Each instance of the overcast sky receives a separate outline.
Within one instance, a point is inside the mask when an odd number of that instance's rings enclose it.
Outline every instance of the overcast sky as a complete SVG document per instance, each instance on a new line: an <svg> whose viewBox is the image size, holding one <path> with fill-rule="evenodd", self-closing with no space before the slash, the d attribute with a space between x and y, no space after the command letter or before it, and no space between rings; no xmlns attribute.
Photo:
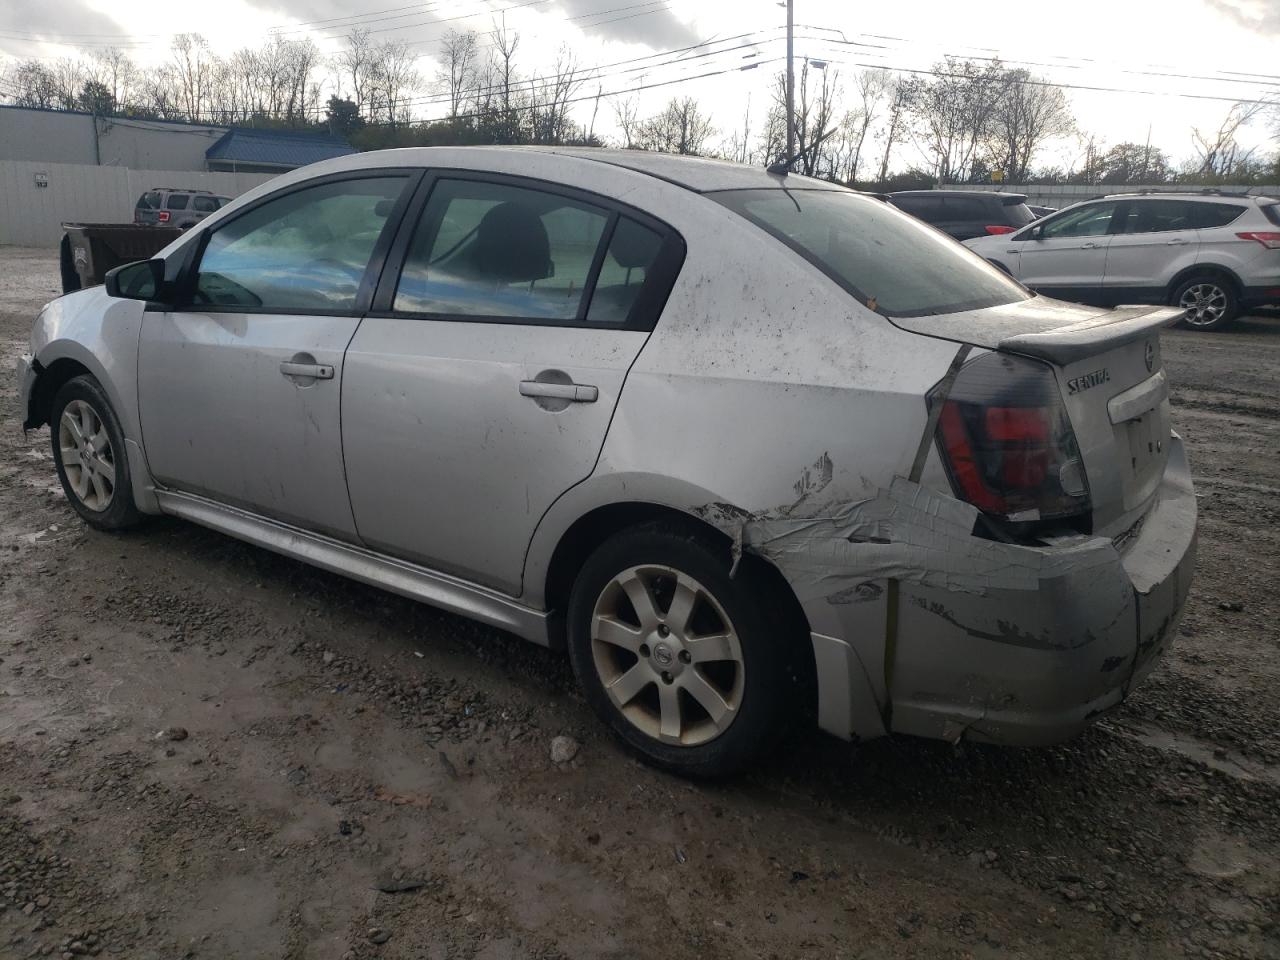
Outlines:
<svg viewBox="0 0 1280 960"><path fill-rule="evenodd" d="M553 59L557 48L567 41L583 65L600 64L605 93L724 70L721 74L639 92L643 112L651 112L673 94L692 94L706 104L724 140L741 127L749 96L755 131L767 103L769 76L782 67L784 10L773 0L436 0L411 5L405 0L233 0L179 4L165 0L0 0L0 52L10 57L57 58L85 45L120 44L144 64L164 60L169 35L183 31L201 32L219 53L260 42L274 29L290 37L311 36L324 52L335 52L352 24L361 22L377 37L399 37L428 59L439 49L438 38L449 28L488 30L497 10L522 37L517 58L527 71ZM1191 127L1215 128L1233 99L1257 99L1280 92L1280 0L1026 0L1015 12L994 4L957 4L952 0L874 3L796 0L796 56L823 60L846 79L863 66L922 69L945 54L1003 58L1009 65L1024 66L1054 82L1106 90L1068 90L1079 125L1108 143L1147 138L1181 160L1191 155ZM1039 164L1071 165L1080 155L1078 144L1062 142L1039 158ZM895 157L895 168L922 161L914 147L905 144ZM597 132L613 134L612 112L606 102L596 121ZM1262 121L1244 135L1248 145L1264 141L1272 132ZM674 56L639 57L705 42L717 42ZM577 115L584 124L590 119L591 103L583 103ZM424 58L421 72L430 78L436 65Z"/></svg>

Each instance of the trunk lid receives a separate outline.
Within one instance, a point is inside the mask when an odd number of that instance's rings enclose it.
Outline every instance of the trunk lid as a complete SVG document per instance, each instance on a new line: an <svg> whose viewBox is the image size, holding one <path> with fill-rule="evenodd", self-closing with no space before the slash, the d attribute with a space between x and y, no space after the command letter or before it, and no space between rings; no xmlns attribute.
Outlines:
<svg viewBox="0 0 1280 960"><path fill-rule="evenodd" d="M1035 297L1031 300L989 309L932 317L895 318L894 323L913 332L951 339L996 351L1024 355L1051 365L1079 448L1090 492L1093 531L1111 537L1124 532L1145 512L1157 490L1168 460L1171 428L1168 384L1161 363L1160 330L1182 318L1182 309L1136 306L1104 310Z"/></svg>

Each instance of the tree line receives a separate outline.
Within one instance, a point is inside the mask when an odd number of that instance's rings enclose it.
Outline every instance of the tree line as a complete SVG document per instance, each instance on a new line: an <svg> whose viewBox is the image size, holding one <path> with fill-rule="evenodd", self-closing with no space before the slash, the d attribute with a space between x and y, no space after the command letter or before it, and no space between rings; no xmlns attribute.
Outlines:
<svg viewBox="0 0 1280 960"><path fill-rule="evenodd" d="M366 150L394 146L498 143L605 145L597 127L612 118L609 146L713 156L766 165L785 159L787 132L785 74L774 77L764 109L722 128L694 97L675 96L653 114L643 115L638 94L605 92L606 81L564 45L549 64L527 65L519 33L497 20L487 33L454 30L444 35L437 55L422 58L400 39L374 40L368 31L353 29L336 55L324 56L311 40L272 36L261 45L218 56L198 33L175 35L166 60L144 69L117 47L49 62L37 59L10 62L0 73L0 93L18 106L82 111L95 115L329 131ZM832 63L802 57L796 71L793 123L797 142L791 169L811 176L877 189L945 183L1064 183L1259 182L1280 180L1280 155L1240 146L1244 129L1271 116L1280 142L1280 119L1273 103L1238 103L1227 109L1217 129L1193 130L1187 159L1180 164L1148 140L1106 145L1083 130L1063 89L1025 69L1008 67L998 60L945 57L926 72L862 69L845 78ZM1050 144L1062 155L1073 145L1075 156L1065 163L1042 162Z"/></svg>

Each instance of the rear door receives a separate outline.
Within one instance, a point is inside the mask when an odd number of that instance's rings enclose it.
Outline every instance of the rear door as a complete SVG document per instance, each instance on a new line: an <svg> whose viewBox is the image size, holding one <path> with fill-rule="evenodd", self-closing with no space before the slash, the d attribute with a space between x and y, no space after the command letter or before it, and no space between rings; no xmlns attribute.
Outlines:
<svg viewBox="0 0 1280 960"><path fill-rule="evenodd" d="M1108 200L1080 205L1046 219L1036 227L1020 235L1009 243L1010 253L1017 252L1017 276L1023 283L1047 295L1087 301L1099 299L1102 295L1112 222L1117 210L1117 201Z"/></svg>
<svg viewBox="0 0 1280 960"><path fill-rule="evenodd" d="M357 532L370 547L516 595L520 592L525 551L540 517L558 496L592 472L628 369L648 337L683 257L683 244L670 230L634 212L621 213L605 199L536 181L456 173L425 183L400 235L370 312L347 350L344 369L342 427L348 485Z"/></svg>
<svg viewBox="0 0 1280 960"><path fill-rule="evenodd" d="M366 308L395 222L407 202L412 175L402 171L374 171L298 185L248 208L203 236L177 307L168 312L146 311L139 346L139 403L145 451L152 474L167 488L203 496L304 528L348 540L356 539L343 471L340 419L343 354Z"/></svg>
<svg viewBox="0 0 1280 960"><path fill-rule="evenodd" d="M1200 240L1195 217L1196 201L1150 197L1124 201L1117 212L1108 249L1105 284L1111 302L1163 300L1167 285L1180 270L1195 264Z"/></svg>

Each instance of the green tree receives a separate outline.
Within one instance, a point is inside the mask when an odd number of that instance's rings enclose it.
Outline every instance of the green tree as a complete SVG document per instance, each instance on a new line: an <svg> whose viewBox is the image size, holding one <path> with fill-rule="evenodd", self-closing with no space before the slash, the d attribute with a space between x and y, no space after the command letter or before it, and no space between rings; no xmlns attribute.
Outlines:
<svg viewBox="0 0 1280 960"><path fill-rule="evenodd" d="M116 111L116 103L115 98L110 89L105 83L97 80L89 80L84 83L78 96L77 104L80 109L98 116L113 116Z"/></svg>

